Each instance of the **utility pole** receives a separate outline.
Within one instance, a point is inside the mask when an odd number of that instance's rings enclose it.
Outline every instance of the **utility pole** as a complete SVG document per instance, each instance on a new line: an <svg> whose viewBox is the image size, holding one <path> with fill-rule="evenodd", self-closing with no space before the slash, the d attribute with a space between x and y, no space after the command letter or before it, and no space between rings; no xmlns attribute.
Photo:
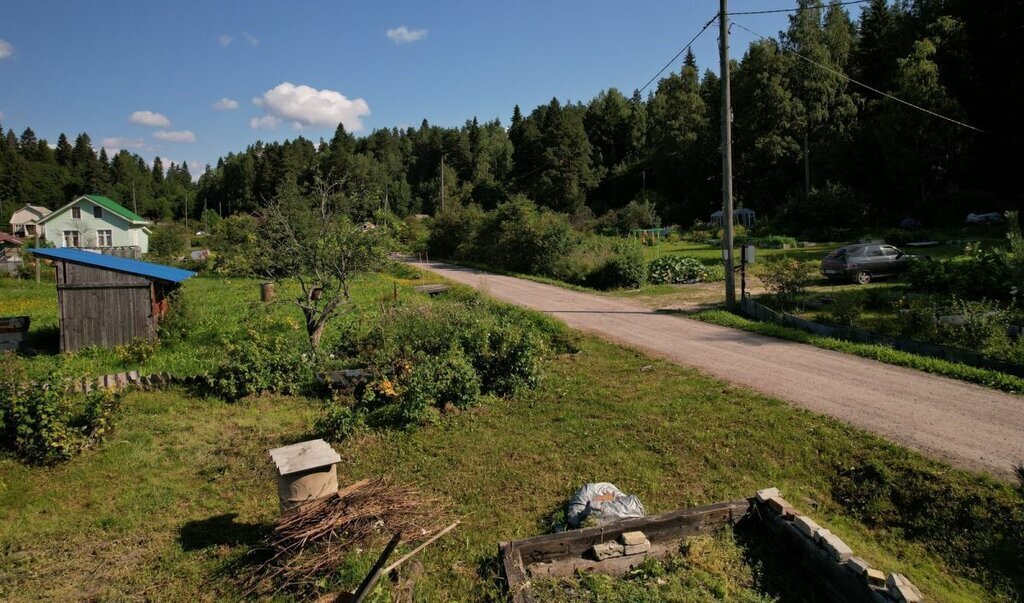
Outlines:
<svg viewBox="0 0 1024 603"><path fill-rule="evenodd" d="M444 156L442 153L441 164L441 177L440 181L441 191L441 209L443 213L445 206L445 197L444 174Z"/></svg>
<svg viewBox="0 0 1024 603"><path fill-rule="evenodd" d="M725 266L726 305L729 310L735 309L735 282L733 252L734 233L733 228L733 208L731 126L732 117L731 102L730 69L728 51L728 37L729 31L727 7L727 0L720 0L720 43L722 111L721 121L722 125L723 208L724 234L722 241Z"/></svg>
<svg viewBox="0 0 1024 603"><path fill-rule="evenodd" d="M188 195L186 190L184 197L184 215L185 227L188 228L188 208L189 210L188 201Z"/></svg>
<svg viewBox="0 0 1024 603"><path fill-rule="evenodd" d="M384 211L389 213L389 184L386 180L385 185L385 190Z"/></svg>
<svg viewBox="0 0 1024 603"><path fill-rule="evenodd" d="M804 157L805 179L805 195L809 197L810 189L810 176L809 153L809 143L807 130L805 127L804 138Z"/></svg>

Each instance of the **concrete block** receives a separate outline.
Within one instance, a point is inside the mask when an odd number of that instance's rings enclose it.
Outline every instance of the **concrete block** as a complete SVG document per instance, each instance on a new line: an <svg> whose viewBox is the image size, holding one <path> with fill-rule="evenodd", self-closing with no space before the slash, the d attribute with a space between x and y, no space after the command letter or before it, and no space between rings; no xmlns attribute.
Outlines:
<svg viewBox="0 0 1024 603"><path fill-rule="evenodd" d="M847 567L852 571L859 576L865 576L868 569L871 569L869 564L866 561L859 557L851 557L847 562Z"/></svg>
<svg viewBox="0 0 1024 603"><path fill-rule="evenodd" d="M839 537L827 530L819 530L819 542L829 553L834 560L841 563L847 561L852 555L852 551L849 546L844 543Z"/></svg>
<svg viewBox="0 0 1024 603"><path fill-rule="evenodd" d="M626 556L640 554L649 552L651 548L650 542L646 542L638 545L632 545L624 546L624 553Z"/></svg>
<svg viewBox="0 0 1024 603"><path fill-rule="evenodd" d="M758 501L762 503L766 503L769 499L773 497L777 497L781 496L780 491L775 487L769 487L771 488L764 489L757 491L756 497Z"/></svg>
<svg viewBox="0 0 1024 603"><path fill-rule="evenodd" d="M889 575L886 584L889 593L898 601L908 603L918 603L923 601L923 597L918 589L903 575L894 573Z"/></svg>
<svg viewBox="0 0 1024 603"><path fill-rule="evenodd" d="M620 535L619 540L624 546L629 546L639 545L649 541L648 540L644 533L640 531L633 531L631 532L626 532Z"/></svg>
<svg viewBox="0 0 1024 603"><path fill-rule="evenodd" d="M872 568L868 568L865 574L867 582L870 586L882 587L886 587L886 578L885 573L880 570Z"/></svg>
<svg viewBox="0 0 1024 603"><path fill-rule="evenodd" d="M795 516L796 512L793 506L780 496L772 496L767 501L768 506L776 513L787 519L791 519Z"/></svg>
<svg viewBox="0 0 1024 603"><path fill-rule="evenodd" d="M623 556L625 553L625 546L613 541L602 543L592 547L591 551L595 559L601 561L607 559Z"/></svg>
<svg viewBox="0 0 1024 603"><path fill-rule="evenodd" d="M797 516L794 521L797 528L804 534L813 540L816 540L818 532L823 528L812 519L805 516Z"/></svg>

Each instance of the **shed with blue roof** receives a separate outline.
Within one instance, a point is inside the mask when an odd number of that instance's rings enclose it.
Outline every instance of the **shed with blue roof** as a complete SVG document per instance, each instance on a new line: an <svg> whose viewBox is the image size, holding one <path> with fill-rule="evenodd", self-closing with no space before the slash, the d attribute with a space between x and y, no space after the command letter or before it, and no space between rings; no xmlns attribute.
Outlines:
<svg viewBox="0 0 1024 603"><path fill-rule="evenodd" d="M71 248L49 249L32 249L37 257L52 261L56 269L57 295L60 324L60 349L65 353L89 346L111 347L141 340L156 341L158 324L169 309L170 295L180 284L195 273L178 268Z"/></svg>

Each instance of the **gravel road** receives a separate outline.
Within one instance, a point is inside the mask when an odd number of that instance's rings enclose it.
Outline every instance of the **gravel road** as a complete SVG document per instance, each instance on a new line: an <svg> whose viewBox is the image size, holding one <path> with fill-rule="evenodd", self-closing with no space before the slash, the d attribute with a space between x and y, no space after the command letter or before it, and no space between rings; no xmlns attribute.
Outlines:
<svg viewBox="0 0 1024 603"><path fill-rule="evenodd" d="M453 281L472 286L497 299L554 315L572 327L652 354L822 414L829 415L959 467L985 472L1007 478L1016 464L1024 462L1024 398L972 384L797 343L762 336L661 313L628 299L601 296L441 263L429 262L416 264Z"/></svg>

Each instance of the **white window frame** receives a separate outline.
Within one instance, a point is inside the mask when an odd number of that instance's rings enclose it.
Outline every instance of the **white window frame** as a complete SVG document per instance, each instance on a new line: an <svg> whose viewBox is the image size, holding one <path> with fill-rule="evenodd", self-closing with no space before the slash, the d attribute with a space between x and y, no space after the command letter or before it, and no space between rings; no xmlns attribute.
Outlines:
<svg viewBox="0 0 1024 603"><path fill-rule="evenodd" d="M72 207L71 210L71 215L72 219L81 219L81 208L77 207Z"/></svg>
<svg viewBox="0 0 1024 603"><path fill-rule="evenodd" d="M62 234L63 234L63 242L65 248L76 248L80 247L80 232L77 230L64 230ZM69 236L72 243L74 244L69 245Z"/></svg>
<svg viewBox="0 0 1024 603"><path fill-rule="evenodd" d="M112 229L103 229L101 230L97 230L97 247L112 247Z"/></svg>

